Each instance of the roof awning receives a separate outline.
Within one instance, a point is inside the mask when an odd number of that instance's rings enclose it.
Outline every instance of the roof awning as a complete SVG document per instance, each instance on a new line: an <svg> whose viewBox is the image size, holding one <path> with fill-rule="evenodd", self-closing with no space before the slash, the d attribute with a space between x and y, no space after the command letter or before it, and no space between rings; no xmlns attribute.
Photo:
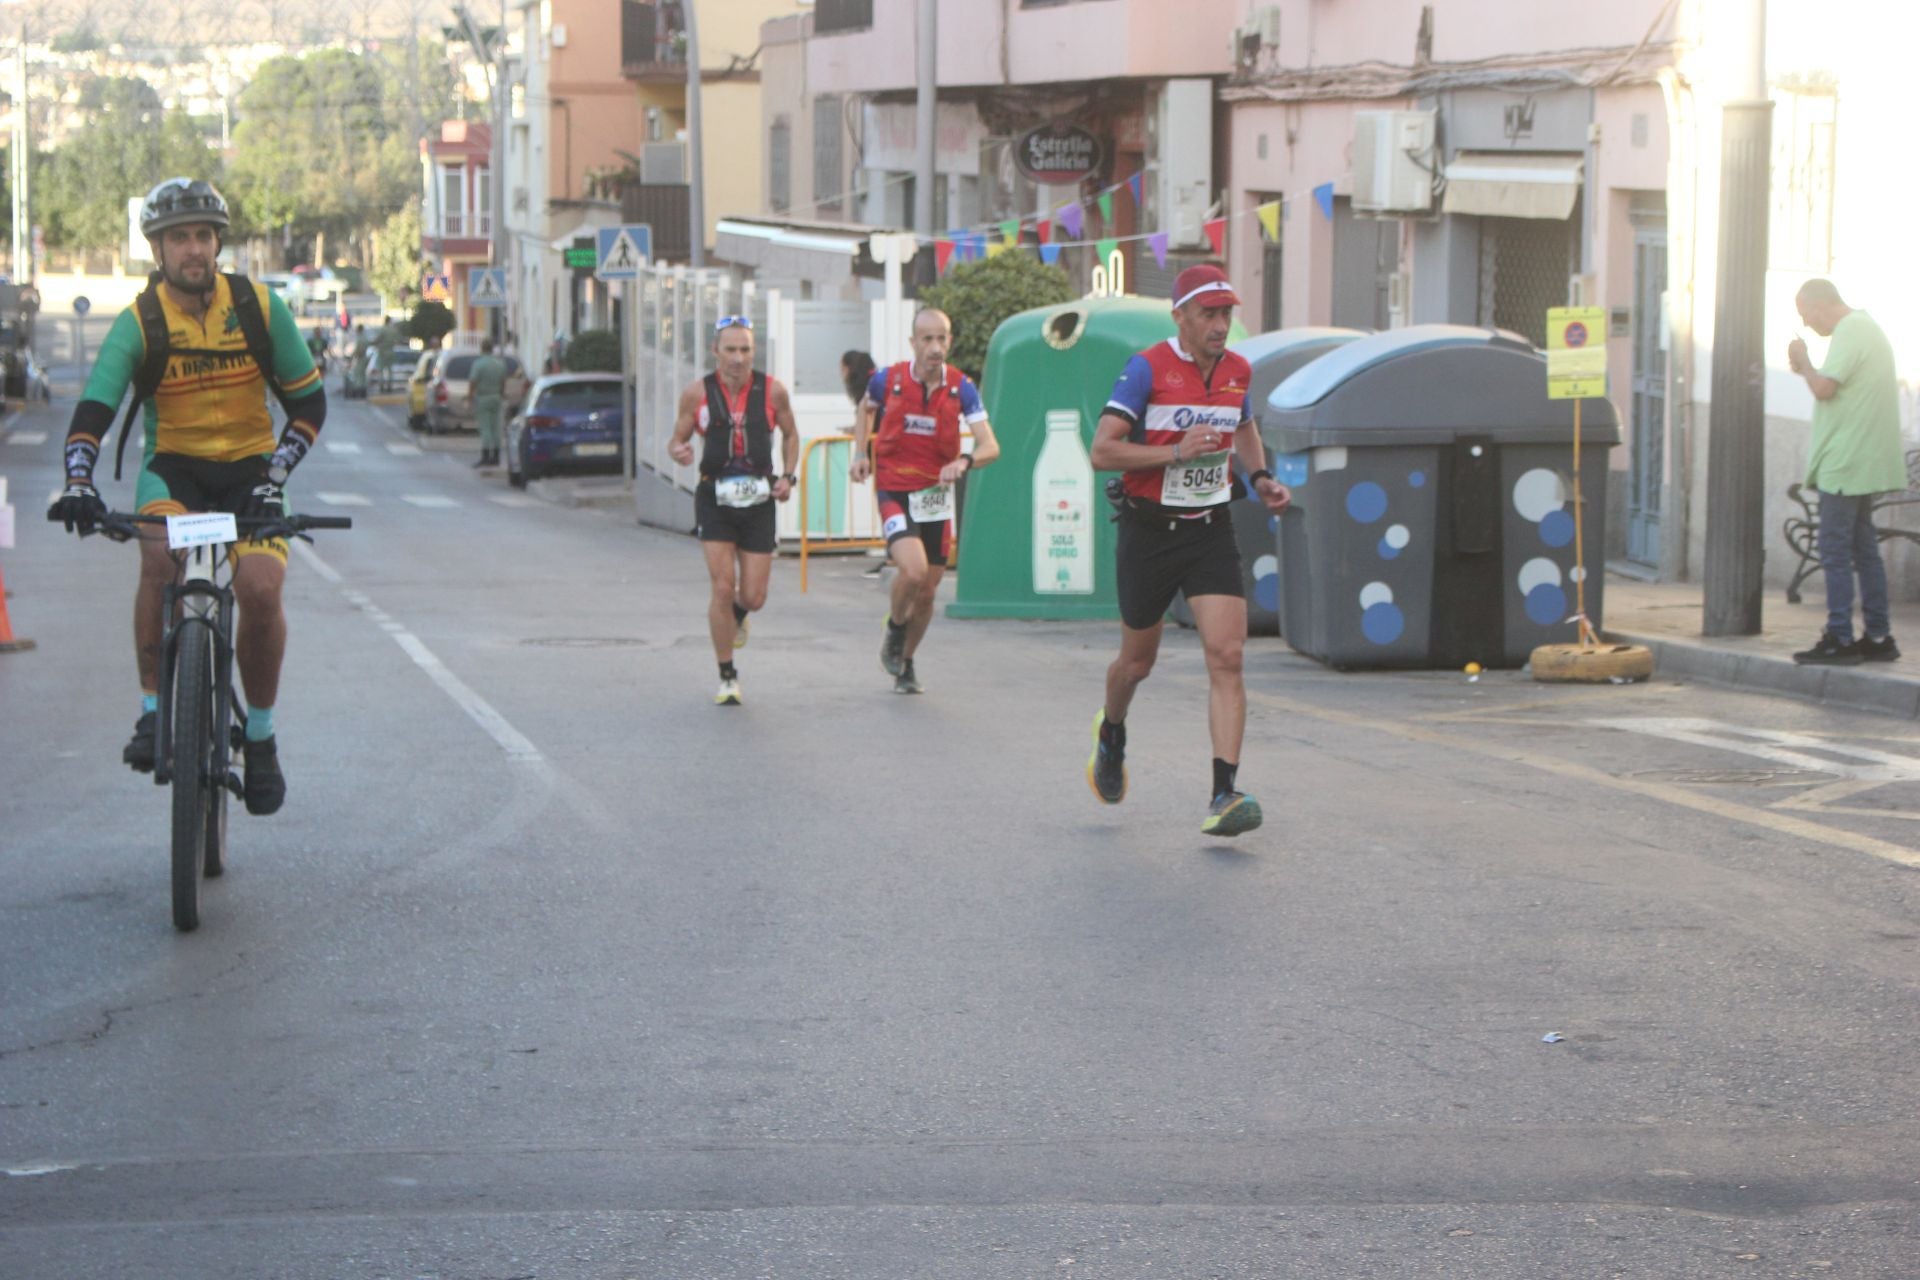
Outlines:
<svg viewBox="0 0 1920 1280"><path fill-rule="evenodd" d="M1583 161L1578 155L1461 152L1445 169L1446 187L1442 210L1447 213L1565 220L1570 216L1583 181Z"/></svg>
<svg viewBox="0 0 1920 1280"><path fill-rule="evenodd" d="M841 233L722 218L716 225L714 255L774 277L805 280L824 285L842 285L853 278L856 254L866 234Z"/></svg>

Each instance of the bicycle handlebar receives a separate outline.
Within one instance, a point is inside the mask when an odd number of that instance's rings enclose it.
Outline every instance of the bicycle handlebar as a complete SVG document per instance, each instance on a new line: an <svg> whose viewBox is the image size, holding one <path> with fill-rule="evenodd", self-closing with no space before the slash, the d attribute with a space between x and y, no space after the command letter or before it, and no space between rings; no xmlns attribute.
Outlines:
<svg viewBox="0 0 1920 1280"><path fill-rule="evenodd" d="M351 517L288 514L283 516L235 516L236 530L260 537L303 536L308 529L351 529L353 524ZM98 530L111 538L122 540L137 536L139 525L165 525L168 516L108 511L97 522ZM60 518L50 510L47 519L60 524Z"/></svg>

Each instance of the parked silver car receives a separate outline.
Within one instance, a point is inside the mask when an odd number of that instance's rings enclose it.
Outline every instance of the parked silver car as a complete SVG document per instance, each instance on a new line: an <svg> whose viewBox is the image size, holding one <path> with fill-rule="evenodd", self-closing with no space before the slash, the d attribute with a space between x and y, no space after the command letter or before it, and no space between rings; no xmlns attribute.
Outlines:
<svg viewBox="0 0 1920 1280"><path fill-rule="evenodd" d="M474 407L467 399L472 365L482 354L477 347L445 349L439 353L427 383L424 428L428 434L476 430ZM514 412L520 402L511 395L518 384L524 394L524 379L516 377L523 372L519 360L510 353L495 353L507 362L509 372L507 414Z"/></svg>

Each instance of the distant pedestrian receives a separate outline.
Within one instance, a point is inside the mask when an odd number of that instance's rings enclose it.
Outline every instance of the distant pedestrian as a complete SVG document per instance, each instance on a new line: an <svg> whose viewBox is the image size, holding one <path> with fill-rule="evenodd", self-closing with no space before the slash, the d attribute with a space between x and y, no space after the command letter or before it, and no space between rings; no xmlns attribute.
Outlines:
<svg viewBox="0 0 1920 1280"><path fill-rule="evenodd" d="M1828 615L1824 631L1811 648L1792 655L1798 663L1844 664L1895 660L1901 655L1890 631L1888 582L1872 518L1873 499L1877 494L1905 490L1908 481L1902 446L1894 356L1885 333L1866 312L1848 307L1830 280L1807 280L1795 297L1801 320L1818 335L1831 338L1823 367L1814 368L1803 339L1796 336L1788 345L1789 367L1804 379L1815 398L1806 485L1820 493L1816 545L1825 581ZM1854 641L1852 623L1856 574L1864 626L1860 640Z"/></svg>
<svg viewBox="0 0 1920 1280"><path fill-rule="evenodd" d="M498 466L500 459L502 410L505 401L507 377L511 371L507 362L494 354L493 338L484 338L481 344L481 354L470 367L467 400L473 407L482 450L481 458L473 465L477 468Z"/></svg>

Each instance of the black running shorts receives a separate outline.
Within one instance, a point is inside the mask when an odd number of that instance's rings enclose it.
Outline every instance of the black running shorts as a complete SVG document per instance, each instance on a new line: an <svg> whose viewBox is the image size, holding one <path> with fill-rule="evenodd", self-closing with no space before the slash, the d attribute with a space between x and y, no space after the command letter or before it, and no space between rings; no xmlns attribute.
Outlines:
<svg viewBox="0 0 1920 1280"><path fill-rule="evenodd" d="M770 499L751 507L740 508L721 505L715 496L713 482L704 479L695 489L696 534L700 541L734 543L741 552L772 554L777 546L775 502Z"/></svg>
<svg viewBox="0 0 1920 1280"><path fill-rule="evenodd" d="M1211 594L1244 598L1242 565L1228 505L1222 503L1203 518L1181 519L1131 508L1123 511L1117 527L1116 584L1122 622L1128 627L1142 631L1161 624L1177 592L1183 592L1190 599Z"/></svg>

